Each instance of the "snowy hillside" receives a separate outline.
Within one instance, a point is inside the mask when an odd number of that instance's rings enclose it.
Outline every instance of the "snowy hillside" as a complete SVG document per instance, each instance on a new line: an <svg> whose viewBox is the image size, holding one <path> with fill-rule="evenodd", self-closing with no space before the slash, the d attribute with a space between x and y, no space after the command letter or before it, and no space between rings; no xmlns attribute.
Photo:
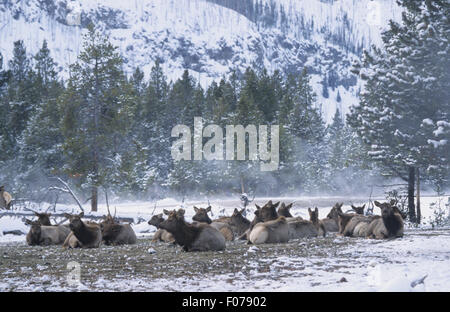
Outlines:
<svg viewBox="0 0 450 312"><path fill-rule="evenodd" d="M138 66L148 74L156 59L160 60L167 76L171 79L178 79L186 67L204 86L236 69L242 73L250 65L264 66L270 71L278 69L287 72L299 72L304 66L308 67L326 121L330 121L337 106L345 113L349 105L355 104L359 85L355 77L349 73L350 60L365 47L380 43L380 32L390 18L398 19L400 14L394 0L369 1L343 0L336 1L312 0L305 1L291 0L238 1L222 0L170 0L117 1L111 0L83 1L62 0L58 1L23 0L19 1L6 0L0 3L0 50L6 62L12 58L13 42L22 38L29 53L36 53L46 38L55 61L66 71L61 74L67 78L67 65L74 62L81 49L82 35L90 21L110 34L112 43L119 47L126 60L126 70L130 73ZM252 9L239 9L246 3L262 3L261 7L249 5ZM329 96L322 97L323 83L329 88ZM336 101L338 92L342 101Z"/></svg>

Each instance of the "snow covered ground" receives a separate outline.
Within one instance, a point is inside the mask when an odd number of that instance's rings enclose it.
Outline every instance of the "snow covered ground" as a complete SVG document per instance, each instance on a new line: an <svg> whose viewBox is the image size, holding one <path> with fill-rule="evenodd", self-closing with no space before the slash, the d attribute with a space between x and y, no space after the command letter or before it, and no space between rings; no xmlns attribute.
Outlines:
<svg viewBox="0 0 450 312"><path fill-rule="evenodd" d="M18 290L31 291L71 291L75 290L108 291L450 291L450 228L432 229L426 223L420 228L408 228L403 238L389 241L370 240L329 236L324 238L293 240L286 244L271 244L257 247L247 245L243 242L228 242L225 252L183 253L180 248L162 243L152 243L149 238L156 229L146 223L153 213L160 213L164 209L174 209L184 206L189 221L194 213L192 206L207 207L207 201L189 201L182 203L172 198L156 202L141 202L112 204L113 210L116 206L118 216L135 218L133 226L140 239L138 245L119 247L104 246L95 250L82 250L62 251L60 247L30 247L25 244L25 235L0 235L0 291ZM336 201L345 201L344 210L352 203L356 205L364 203L366 199L358 198L316 197L279 198L285 202L296 201L291 211L293 215L307 218L307 208L317 206L323 219ZM211 200L213 219L221 215L230 215L235 207L239 207L239 200ZM66 279L68 272L66 266L69 261L78 261L81 266L81 284L74 288L68 285ZM0 231L20 230L26 233L28 229L19 218L0 217ZM433 215L429 204L438 201L438 197L423 197L422 210L425 222ZM57 206L57 211L78 212L77 206ZM269 198L258 198L251 205L265 203ZM424 282L412 288L410 284L424 277ZM101 204L98 215L106 215L106 207ZM448 197L442 197L441 204L448 201Z"/></svg>

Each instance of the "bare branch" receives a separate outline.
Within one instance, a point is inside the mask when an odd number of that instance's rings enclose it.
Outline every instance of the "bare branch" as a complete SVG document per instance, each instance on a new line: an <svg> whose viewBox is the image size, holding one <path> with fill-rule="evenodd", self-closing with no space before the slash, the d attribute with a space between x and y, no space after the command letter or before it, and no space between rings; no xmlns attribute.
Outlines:
<svg viewBox="0 0 450 312"><path fill-rule="evenodd" d="M61 178L57 177L56 179L62 184L63 184L67 191L67 192L71 194L74 199L77 203L82 212L84 212L84 209L82 205L77 197L71 189L67 182L63 181Z"/></svg>
<svg viewBox="0 0 450 312"><path fill-rule="evenodd" d="M63 188L58 187L54 186L50 187L49 186L49 190L57 191L65 193L70 193L69 191Z"/></svg>

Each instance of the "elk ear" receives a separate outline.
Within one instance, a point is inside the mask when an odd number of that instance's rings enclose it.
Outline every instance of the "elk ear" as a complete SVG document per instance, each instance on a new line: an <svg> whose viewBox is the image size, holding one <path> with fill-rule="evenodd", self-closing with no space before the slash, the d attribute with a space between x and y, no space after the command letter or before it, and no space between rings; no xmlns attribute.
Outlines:
<svg viewBox="0 0 450 312"><path fill-rule="evenodd" d="M374 203L376 206L381 208L382 206L382 204L377 201L374 201Z"/></svg>
<svg viewBox="0 0 450 312"><path fill-rule="evenodd" d="M239 213L238 209L236 207L233 212L233 214L235 214Z"/></svg>
<svg viewBox="0 0 450 312"><path fill-rule="evenodd" d="M281 203L279 202L278 202L274 204L273 203L272 207L275 208Z"/></svg>
<svg viewBox="0 0 450 312"><path fill-rule="evenodd" d="M282 204L281 202L280 208L285 208L286 207L284 201Z"/></svg>
<svg viewBox="0 0 450 312"><path fill-rule="evenodd" d="M353 205L351 205L351 208L354 210L356 210L356 207Z"/></svg>
<svg viewBox="0 0 450 312"><path fill-rule="evenodd" d="M26 219L22 221L27 225L32 225L32 221L28 219Z"/></svg>
<svg viewBox="0 0 450 312"><path fill-rule="evenodd" d="M84 216L84 211L83 211L79 214L79 218L83 218Z"/></svg>
<svg viewBox="0 0 450 312"><path fill-rule="evenodd" d="M343 216L345 215L342 211L338 210L337 209L338 216L344 217Z"/></svg>
<svg viewBox="0 0 450 312"><path fill-rule="evenodd" d="M239 213L242 214L245 212L245 208L244 208L240 210Z"/></svg>
<svg viewBox="0 0 450 312"><path fill-rule="evenodd" d="M170 211L169 211L165 209L163 209L163 213L166 215L170 215Z"/></svg>
<svg viewBox="0 0 450 312"><path fill-rule="evenodd" d="M206 208L206 212L210 212L211 210L211 206L209 206Z"/></svg>
<svg viewBox="0 0 450 312"><path fill-rule="evenodd" d="M308 211L311 215L312 211L311 208L308 208Z"/></svg>
<svg viewBox="0 0 450 312"><path fill-rule="evenodd" d="M343 204L344 203L337 203L337 207L340 208L342 208Z"/></svg>
<svg viewBox="0 0 450 312"><path fill-rule="evenodd" d="M258 211L259 210L262 208L256 204L255 205Z"/></svg>
<svg viewBox="0 0 450 312"><path fill-rule="evenodd" d="M315 211L318 215L318 209L319 208L315 207Z"/></svg>
<svg viewBox="0 0 450 312"><path fill-rule="evenodd" d="M293 204L292 202L291 204L287 205L286 208L287 209L288 209L292 208Z"/></svg>
<svg viewBox="0 0 450 312"><path fill-rule="evenodd" d="M199 209L195 206L193 207L195 212L198 213Z"/></svg>

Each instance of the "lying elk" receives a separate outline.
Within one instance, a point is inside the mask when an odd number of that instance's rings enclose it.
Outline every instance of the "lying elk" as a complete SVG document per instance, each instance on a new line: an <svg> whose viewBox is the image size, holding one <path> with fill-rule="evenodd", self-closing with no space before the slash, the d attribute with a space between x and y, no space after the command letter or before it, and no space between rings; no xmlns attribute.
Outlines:
<svg viewBox="0 0 450 312"><path fill-rule="evenodd" d="M401 213L397 207L392 205L389 203L379 203L378 201L374 201L375 205L381 209L381 218L374 219L370 224L366 232L366 237L371 238L382 239L391 238L402 237L404 228L403 219Z"/></svg>
<svg viewBox="0 0 450 312"><path fill-rule="evenodd" d="M371 222L380 216L365 216L353 213L346 213L338 212L339 224L339 234L346 236L361 237L365 237L368 227Z"/></svg>
<svg viewBox="0 0 450 312"><path fill-rule="evenodd" d="M246 232L239 237L239 239L245 239L249 240L249 235L251 231L255 225L261 222L265 222L273 220L275 220L279 217L277 212L276 209L279 204L279 202L278 202L274 204L270 201L267 203L262 207L261 207L256 204L255 205L256 207L256 211L254 211L254 218L251 222L249 227Z"/></svg>
<svg viewBox="0 0 450 312"><path fill-rule="evenodd" d="M148 221L148 224L154 226L158 229L153 236L153 237L152 241L155 242L160 241L170 243L174 243L175 239L172 234L165 230L160 228L160 225L164 220L162 212L161 214L155 215Z"/></svg>
<svg viewBox="0 0 450 312"><path fill-rule="evenodd" d="M113 217L111 215L108 208L108 214L100 224L99 224L101 229L103 242L107 245L114 245L135 244L137 240L136 235L130 224L121 224Z"/></svg>
<svg viewBox="0 0 450 312"><path fill-rule="evenodd" d="M254 244L275 243L284 243L289 241L289 230L288 223L283 215L276 219L256 224L251 231L248 236L250 242Z"/></svg>
<svg viewBox="0 0 450 312"><path fill-rule="evenodd" d="M317 207L315 207L314 211L309 208L308 209L309 214L310 216L310 220L318 232L318 235L322 235L324 238L326 235L326 229L324 223L320 220L319 219L319 212Z"/></svg>
<svg viewBox="0 0 450 312"><path fill-rule="evenodd" d="M342 209L343 203L336 203L333 207L328 214L326 218L321 220L327 232L339 232L339 222L338 217L339 217L338 213L342 213Z"/></svg>
<svg viewBox="0 0 450 312"><path fill-rule="evenodd" d="M4 208L8 210L10 210L12 203L12 196L7 192L5 190L4 186L0 186L0 208Z"/></svg>
<svg viewBox="0 0 450 312"><path fill-rule="evenodd" d="M227 217L222 217L221 220L227 220L227 221L223 222L222 222L218 220L214 220L214 221L209 218L208 214L211 210L211 206L209 206L205 209L206 208L198 208L194 206L195 214L192 219L195 221L199 222L203 222L209 224L221 232L227 241L231 241L234 240L234 235L233 231L231 227L228 223Z"/></svg>
<svg viewBox="0 0 450 312"><path fill-rule="evenodd" d="M63 244L66 239L70 234L70 230L66 227L61 225L55 226L49 226L43 225L38 221L33 221L26 219L24 224L31 225L30 231L28 233L26 237L27 244L31 246L36 245L58 245Z"/></svg>
<svg viewBox="0 0 450 312"><path fill-rule="evenodd" d="M296 218L288 218L288 222L289 238L291 239L306 238L317 237L319 234L319 230L320 226L319 221L314 218L314 222L307 220L302 219L300 216ZM311 210L312 209L308 208L310 213L310 219L311 217ZM323 230L323 233L326 233L326 230Z"/></svg>
<svg viewBox="0 0 450 312"><path fill-rule="evenodd" d="M70 222L69 226L72 231L66 239L63 245L64 248L98 248L102 241L102 233L100 225L93 222L84 222L80 219L84 216L84 212L82 212L78 215L73 215L65 213L64 215Z"/></svg>
<svg viewBox="0 0 450 312"><path fill-rule="evenodd" d="M180 208L178 211L173 210L173 211L164 210L164 214L168 215L168 219L159 224L160 228L165 229L173 235L177 244L182 246L184 251L217 251L225 249L225 238L217 229L206 223L199 223L196 225L186 223L184 218L185 210Z"/></svg>

